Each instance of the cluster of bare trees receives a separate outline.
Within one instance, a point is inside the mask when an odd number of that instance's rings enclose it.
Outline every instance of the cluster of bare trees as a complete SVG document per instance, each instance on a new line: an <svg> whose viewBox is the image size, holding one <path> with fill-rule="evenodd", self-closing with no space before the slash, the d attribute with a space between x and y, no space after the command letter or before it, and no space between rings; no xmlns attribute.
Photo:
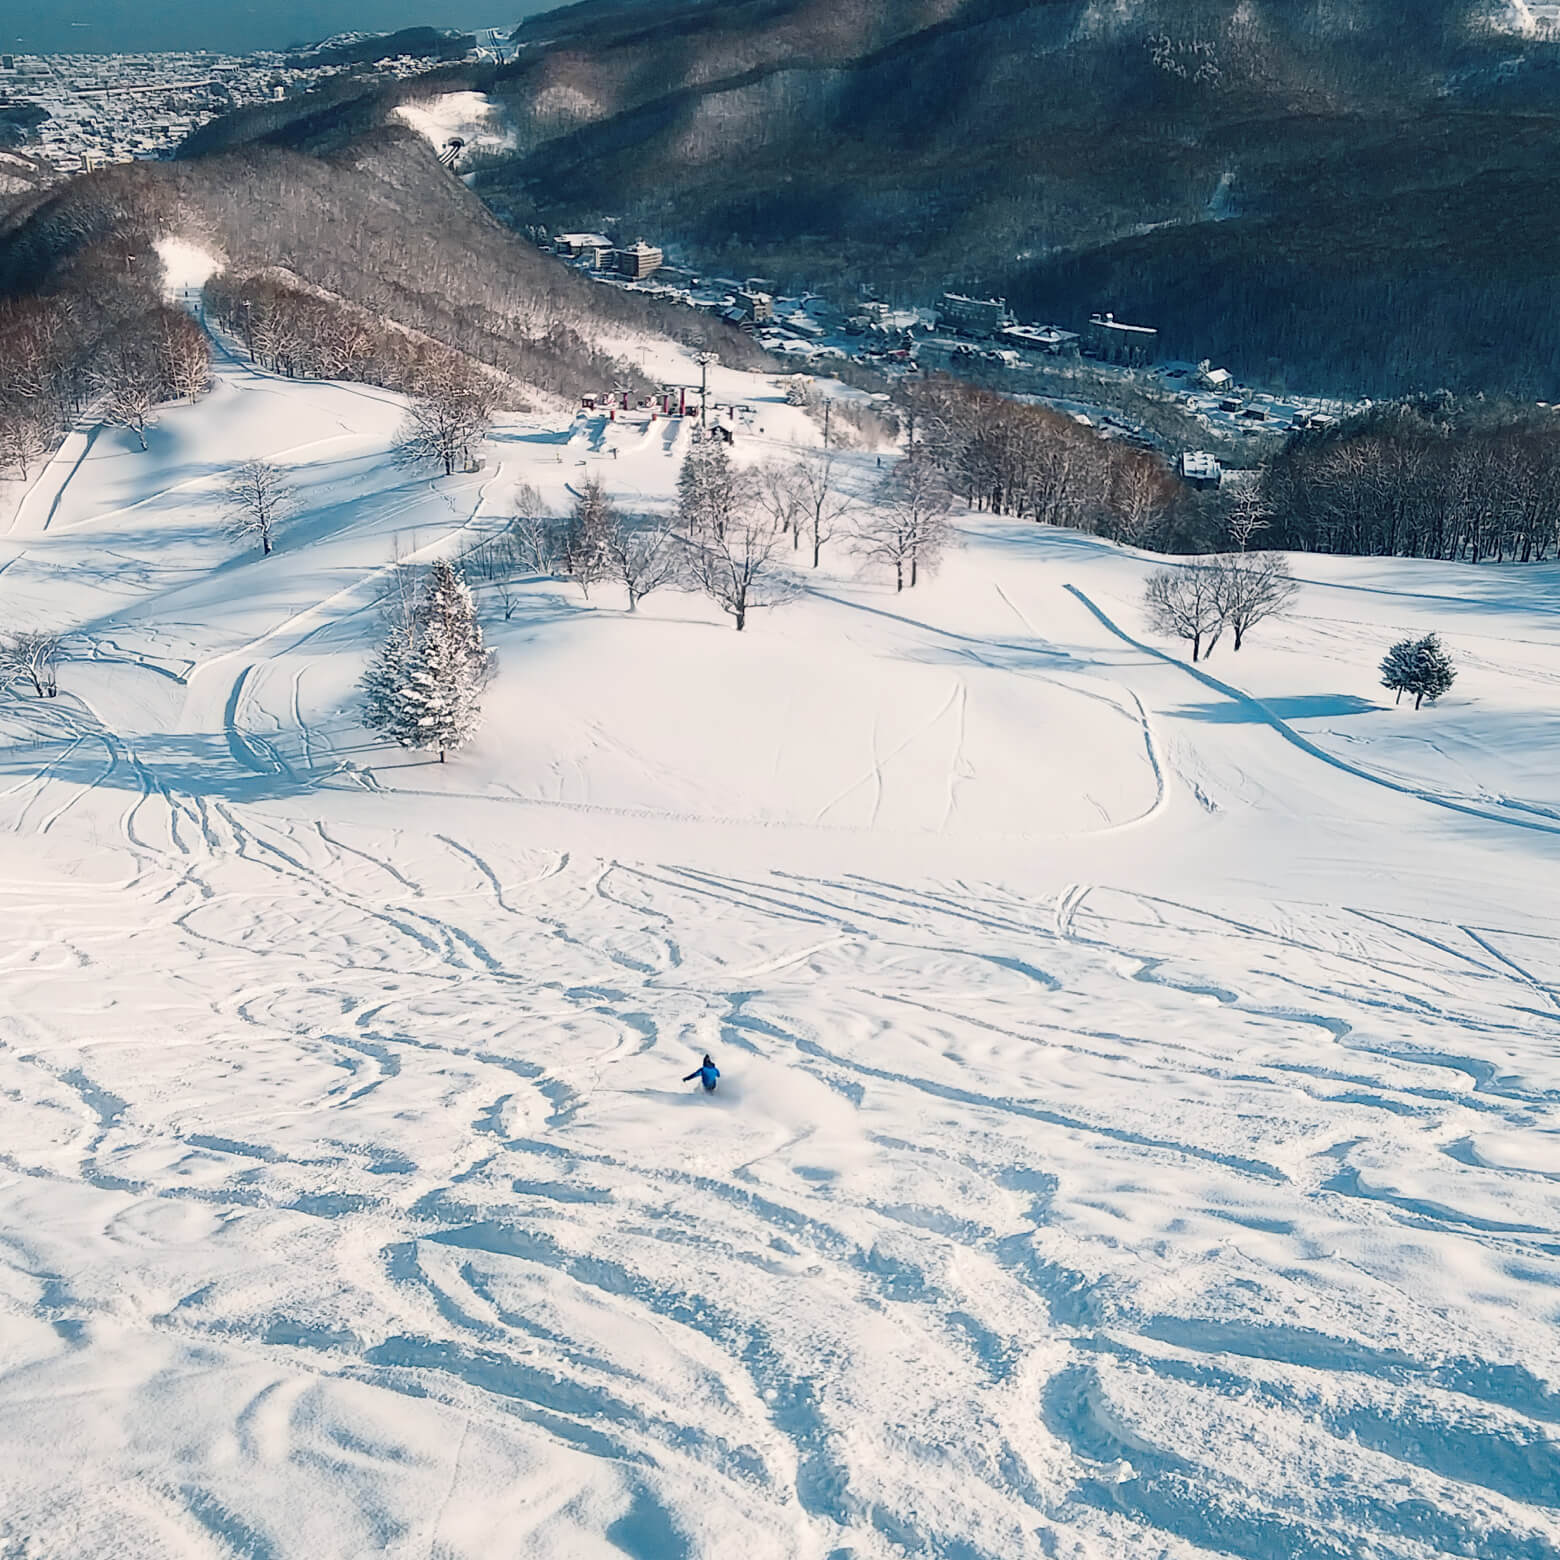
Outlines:
<svg viewBox="0 0 1560 1560"><path fill-rule="evenodd" d="M817 568L826 545L836 540L867 564L893 571L897 589L912 587L934 568L952 538L950 492L942 471L922 453L898 462L870 494L853 495L842 482L840 465L831 450L808 451L791 460L750 468L734 466L721 440L695 442L680 471L676 504L670 512L641 515L614 504L597 478L581 485L567 514L550 514L532 488L520 489L516 514L504 531L474 546L461 559L469 578L492 589L507 619L517 609L521 579L538 575L564 577L579 585L585 598L603 580L622 587L632 612L647 595L664 588L700 591L742 630L752 612L788 601L797 592L796 561L803 548Z"/></svg>
<svg viewBox="0 0 1560 1560"><path fill-rule="evenodd" d="M1243 552L1160 570L1148 577L1143 600L1151 626L1158 633L1190 643L1193 663L1211 654L1226 628L1232 633L1234 649L1239 652L1249 631L1261 622L1289 610L1299 592L1285 559L1277 554Z"/></svg>
<svg viewBox="0 0 1560 1560"><path fill-rule="evenodd" d="M1221 530L1243 551L1260 532L1263 545L1283 550L1527 562L1560 555L1560 414L1549 408L1433 395L1384 404L1334 427L1300 433L1268 461L1256 480L1222 495L1193 493L1154 455L1086 429L1064 415L945 378L907 383L898 396L913 446L942 470L952 491L970 506L1092 532L1162 551L1207 552Z"/></svg>
<svg viewBox="0 0 1560 1560"><path fill-rule="evenodd" d="M633 514L612 503L599 479L591 479L581 487L567 516L549 516L532 489L522 489L513 523L497 542L483 545L498 568L480 565L478 570L489 578L509 573L517 566L532 574L563 575L578 584L587 600L592 586L607 580L623 586L631 612L653 591L686 583L687 576L680 538L671 516ZM512 599L504 593L506 618L512 613Z"/></svg>
<svg viewBox="0 0 1560 1560"><path fill-rule="evenodd" d="M894 443L900 432L899 418L891 407L877 401L826 395L798 377L787 389L787 403L801 406L823 434L824 444L826 448L877 450Z"/></svg>
<svg viewBox="0 0 1560 1560"><path fill-rule="evenodd" d="M161 403L175 399L197 400L210 383L209 342L195 321L179 309L160 308L123 323L98 343L89 363L89 382L96 396L95 409L103 422L133 430L143 451L147 449L146 429L153 410Z"/></svg>
<svg viewBox="0 0 1560 1560"><path fill-rule="evenodd" d="M831 449L805 452L788 462L772 462L747 473L732 467L720 443L697 445L684 465L679 487L679 522L695 582L743 626L747 608L785 598L795 586L782 569L787 536L792 554L806 546L813 569L819 567L824 546L837 539L867 564L893 569L897 591L913 585L934 568L953 535L948 515L952 496L944 472L919 448L893 466L870 495L853 495L843 483L841 466Z"/></svg>
<svg viewBox="0 0 1560 1560"><path fill-rule="evenodd" d="M353 378L406 390L418 389L421 358L441 347L540 391L574 398L583 390L621 384L639 393L655 388L636 364L617 359L598 344L605 330L660 332L697 344L718 346L724 362L758 368L768 360L745 335L699 311L596 286L502 227L443 169L418 137L378 138L353 159L318 158L255 146L231 157L178 164L171 170L188 202L199 207L233 265L209 295L231 329L242 335L247 300L258 354L301 376Z"/></svg>
<svg viewBox="0 0 1560 1560"><path fill-rule="evenodd" d="M51 294L0 299L0 470L25 479L56 446L71 421L91 409L106 422L132 429L144 450L146 426L156 405L178 398L195 399L209 386L210 374L209 346L202 330L185 313L163 304L130 280L114 278L118 284L89 293L84 282Z"/></svg>
<svg viewBox="0 0 1560 1560"><path fill-rule="evenodd" d="M767 462L745 477L737 477L724 460L719 464L730 480L744 484L743 501L755 504L782 533L789 534L793 553L807 545L813 569L819 567L824 547L849 529L852 514L859 506L842 484L842 466L832 449L808 450L789 460ZM692 481L698 468L684 467L686 477Z"/></svg>
<svg viewBox="0 0 1560 1560"><path fill-rule="evenodd" d="M944 472L924 453L915 448L880 481L874 503L859 516L853 532L853 547L867 562L893 569L897 592L917 585L921 574L933 571L953 536L949 515L951 495Z"/></svg>
<svg viewBox="0 0 1560 1560"><path fill-rule="evenodd" d="M654 388L641 370L600 347L603 334L660 333L720 351L723 361L738 367L764 368L769 358L751 339L709 314L652 297L597 286L503 227L462 184L452 179L420 136L383 130L378 108L359 121L341 118L342 104L319 103L331 152L352 145L352 155L316 156L256 142L219 155L103 169L18 205L0 234L0 297L58 290L68 281L89 303L146 280L138 306L156 304L158 268L153 245L158 234L177 231L228 257L230 271L212 286L212 309L240 336L251 317L257 355L296 375L358 378L408 390L419 388L423 360L453 353L543 392L575 398L582 390L621 384L640 392Z"/></svg>
<svg viewBox="0 0 1560 1560"><path fill-rule="evenodd" d="M1457 400L1447 395L1384 404L1333 429L1299 435L1267 465L1259 490L1273 544L1292 550L1480 561L1535 561L1560 551L1560 416L1550 409Z"/></svg>
<svg viewBox="0 0 1560 1560"><path fill-rule="evenodd" d="M397 462L404 465L441 464L446 477L458 470L476 470L476 451L487 432L498 400L499 386L491 377L466 365L454 363L429 376L419 393L413 396L400 429L395 452Z"/></svg>
<svg viewBox="0 0 1560 1560"><path fill-rule="evenodd" d="M1023 403L940 375L924 381L907 381L899 393L900 409L912 443L943 471L952 491L972 507L1101 534L1142 545L1154 545L1171 530L1187 494L1164 463L1144 450L1102 436L1051 408Z"/></svg>
<svg viewBox="0 0 1560 1560"><path fill-rule="evenodd" d="M458 354L425 337L396 327L355 304L294 284L271 272L240 278L224 272L207 282L203 296L208 313L228 332L243 341L255 362L290 377L348 379L414 393L439 380L458 374L465 362Z"/></svg>
<svg viewBox="0 0 1560 1560"><path fill-rule="evenodd" d="M795 592L795 580L784 567L788 528L794 536L801 519L800 503L764 501L764 484L753 473L733 467L724 445L718 440L697 443L686 458L679 480L677 523L690 581L743 630L750 610L781 604Z"/></svg>

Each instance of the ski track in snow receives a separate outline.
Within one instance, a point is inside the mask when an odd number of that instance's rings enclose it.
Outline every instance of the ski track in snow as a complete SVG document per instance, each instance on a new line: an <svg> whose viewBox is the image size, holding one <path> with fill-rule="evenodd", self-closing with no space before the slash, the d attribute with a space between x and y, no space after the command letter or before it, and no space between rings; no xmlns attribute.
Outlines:
<svg viewBox="0 0 1560 1560"><path fill-rule="evenodd" d="M577 612L542 581L507 629L488 736L446 770L369 748L349 707L391 541L416 517L416 555L433 556L502 511L508 481L577 479L514 436L479 484L412 481L353 516L328 476L310 545L235 567L177 532L192 485L162 482L101 512L146 527L145 603L108 569L83 612L97 657L67 664L59 700L4 705L0 893L13 935L0 946L0 1556L740 1555L865 1560L1560 1557L1560 943L1539 900L1556 864L1544 824L1338 758L1339 731L1159 653L1117 623L1139 566L1116 549L996 522L911 602L839 580L736 639L672 606ZM679 656L666 678L726 653L744 670L724 719L768 698L777 731L681 728L671 745L633 719L651 684L613 685L638 655ZM90 506L26 542L0 588L54 604L91 559ZM313 396L301 426L350 415L387 434L394 398L275 384L268 400ZM708 1048L723 1071L709 1099L677 1082ZM622 479L669 489L657 440ZM100 479L89 443L51 497ZM619 636L603 661L569 662L589 634ZM1028 638L991 633L994 598ZM637 436L602 424L581 447ZM303 449L296 418L273 448Z"/></svg>
<svg viewBox="0 0 1560 1560"><path fill-rule="evenodd" d="M1464 1047L1514 1047L1527 980L1498 970L1471 987L1454 957L1412 974L1333 913L1304 907L1305 930L1210 925L1198 910L1076 884L1049 905L986 887L646 872L619 862L610 896L597 869L484 859L477 893L417 845L249 820L218 806L227 841L138 889L115 925L94 902L46 912L81 960L69 1017L30 1000L60 988L56 968L10 967L28 1031L0 1048L0 1083L12 1101L6 1222L54 1339L3 1384L8 1422L46 1429L71 1405L24 1383L86 1350L163 1399L196 1363L224 1396L257 1372L316 1405L274 1432L296 1478L341 1521L413 1521L399 1485L432 1456L396 1428L405 1394L468 1419L489 1460L583 1453L600 1470L571 1477L647 1490L689 1544L687 1488L763 1552L1043 1553L1042 1534L1094 1532L1101 1547L1175 1535L1223 1552L1330 1554L1364 1544L1415 1554L1430 1512L1441 1535L1479 1533L1475 1554L1547 1553L1557 1522L1538 1497L1560 1470L1560 1398L1542 1372L1540 1318L1483 1313L1477 1292L1504 1271L1560 1277L1552 1179L1472 1167L1438 1153L1441 1142L1511 1132L1558 1105L1544 1034L1494 1096L1442 1081L1477 1064L1435 1054L1453 1016ZM215 1500L273 1553L297 1542L243 1492L268 1459L241 1448L186 1500ZM364 1416L350 1498L305 1447ZM678 1095L670 1078L704 1044L720 1049L726 1088L710 1101ZM159 1001L157 1035L105 1015L136 1006L144 967L188 971ZM1411 1277L1427 1250L1456 1275L1433 1308ZM260 1267L219 1252L247 1228L272 1256ZM1358 1036L1360 990L1393 1016Z"/></svg>

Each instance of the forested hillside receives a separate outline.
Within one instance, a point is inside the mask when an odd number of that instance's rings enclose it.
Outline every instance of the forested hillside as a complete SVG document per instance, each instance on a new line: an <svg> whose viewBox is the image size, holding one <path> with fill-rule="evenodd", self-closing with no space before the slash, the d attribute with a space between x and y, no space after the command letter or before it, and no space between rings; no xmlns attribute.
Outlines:
<svg viewBox="0 0 1560 1560"><path fill-rule="evenodd" d="M663 8L598 0L525 23L521 58L490 82L516 129L515 157L483 171L475 186L506 220L651 232L703 264L844 289L866 281L923 302L946 286L1003 293L1025 314L1074 322L1100 306L1158 325L1171 352L1219 358L1249 377L1343 391L1498 387L1529 395L1560 393L1560 322L1547 280L1560 192L1551 154L1560 126L1560 44L1503 30L1472 0L1398 6L1368 0L1328 7L1274 0L1099 6L1079 0L927 0L921 3L760 0Z"/></svg>
<svg viewBox="0 0 1560 1560"><path fill-rule="evenodd" d="M425 377L455 369L501 376L510 405L554 397L569 400L605 384L642 385L642 374L601 344L606 337L669 336L716 347L734 364L764 360L744 336L694 311L596 287L506 230L439 162L426 140L403 126L383 125L343 139L328 155L260 142L173 163L117 166L42 189L18 192L0 219L0 465L21 470L56 442L73 415L128 375L136 383L135 416L178 389L164 339L174 326L164 305L157 242L171 237L210 253L225 267L221 296L252 340L265 333L268 361L286 372L353 378L415 391Z"/></svg>

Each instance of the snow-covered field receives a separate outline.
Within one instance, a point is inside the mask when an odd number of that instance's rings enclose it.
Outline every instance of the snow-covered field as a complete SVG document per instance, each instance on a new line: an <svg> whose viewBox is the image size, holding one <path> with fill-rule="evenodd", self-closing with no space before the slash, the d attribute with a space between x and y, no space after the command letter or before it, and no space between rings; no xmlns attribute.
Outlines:
<svg viewBox="0 0 1560 1560"><path fill-rule="evenodd" d="M393 556L433 558L500 524L520 480L558 504L590 472L632 502L665 503L687 435L674 423L505 419L478 474L433 482L387 464L397 400L364 387L285 383L228 359L209 399L164 412L145 456L118 432L77 433L29 492L0 494L0 623L77 630L58 700L0 702L0 1554L8 1557L890 1557L1522 1557L1560 1556L1560 781L1555 739L1560 571L1302 558L1299 612L1194 671L1147 637L1136 602L1148 561L1089 538L973 516L940 576L903 596L829 557L800 600L736 633L693 596L654 596L632 617L614 597L539 582L488 624L503 663L480 744L445 767L370 744L351 708ZM307 504L270 560L241 551L220 525L224 467L260 453L289 466ZM1439 707L1391 709L1373 672L1390 639L1439 628L1464 670ZM758 408L738 455L764 459L817 432L762 381L717 372L717 392ZM724 1072L712 1099L678 1082L709 1048Z"/></svg>

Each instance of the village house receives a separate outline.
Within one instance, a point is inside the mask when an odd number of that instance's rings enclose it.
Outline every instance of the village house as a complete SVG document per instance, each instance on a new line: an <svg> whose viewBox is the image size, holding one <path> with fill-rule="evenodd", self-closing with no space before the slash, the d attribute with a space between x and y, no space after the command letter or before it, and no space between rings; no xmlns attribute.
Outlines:
<svg viewBox="0 0 1560 1560"><path fill-rule="evenodd" d="M1216 488L1221 485L1223 474L1220 462L1212 453L1201 451L1181 453L1178 463L1180 476L1192 486L1198 488Z"/></svg>

